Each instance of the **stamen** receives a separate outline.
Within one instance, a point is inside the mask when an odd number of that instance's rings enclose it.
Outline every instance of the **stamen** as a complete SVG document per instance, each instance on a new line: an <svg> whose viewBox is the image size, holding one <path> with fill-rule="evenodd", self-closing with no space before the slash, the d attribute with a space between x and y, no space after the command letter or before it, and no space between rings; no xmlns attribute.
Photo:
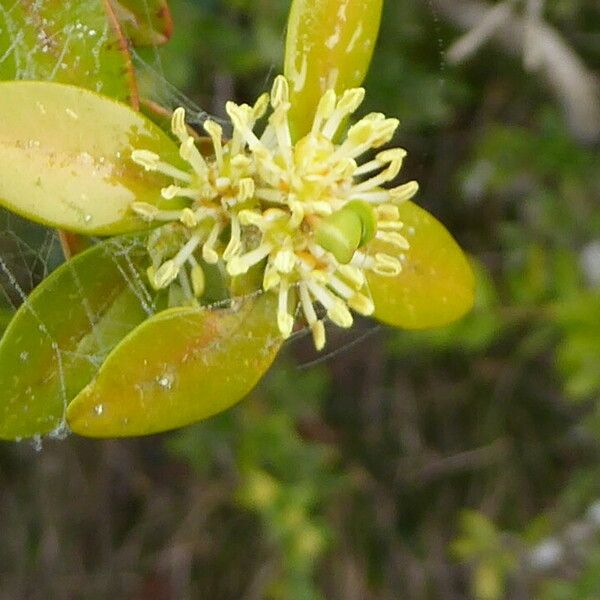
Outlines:
<svg viewBox="0 0 600 600"><path fill-rule="evenodd" d="M339 265L337 269L339 273L358 289L361 289L365 285L366 281L365 277L360 269L354 266L347 264L349 265Z"/></svg>
<svg viewBox="0 0 600 600"><path fill-rule="evenodd" d="M249 178L244 178L239 181L238 186L237 202L241 203L245 202L253 197L255 189L255 183L253 179L248 177Z"/></svg>
<svg viewBox="0 0 600 600"><path fill-rule="evenodd" d="M181 223L190 229L196 227L198 223L196 215L192 209L188 208L185 208L181 210L179 219Z"/></svg>
<svg viewBox="0 0 600 600"><path fill-rule="evenodd" d="M325 308L330 319L340 327L347 328L351 326L353 322L352 316L345 304L341 299L335 296L328 290L324 286L319 284L316 281L308 279L307 284L310 291L313 295Z"/></svg>
<svg viewBox="0 0 600 600"><path fill-rule="evenodd" d="M282 75L278 75L275 79L272 87L271 94L271 104L274 109L276 109L281 105L289 102L289 85L286 78Z"/></svg>
<svg viewBox="0 0 600 600"><path fill-rule="evenodd" d="M374 191L370 191L360 192L354 193L353 189L348 199L355 200L363 200L363 201L376 204L379 203L389 202L392 198L391 194L391 190L384 189L380 188L379 190Z"/></svg>
<svg viewBox="0 0 600 600"><path fill-rule="evenodd" d="M392 204L383 204L385 205L378 205L375 209L378 219L385 221L399 221L400 215L398 207Z"/></svg>
<svg viewBox="0 0 600 600"><path fill-rule="evenodd" d="M411 181L407 183L392 189L388 190L391 198L395 202L399 203L410 199L418 192L419 186L416 181Z"/></svg>
<svg viewBox="0 0 600 600"><path fill-rule="evenodd" d="M356 292L334 275L330 275L328 282L329 286L340 296L346 300L353 296Z"/></svg>
<svg viewBox="0 0 600 600"><path fill-rule="evenodd" d="M334 89L328 89L319 101L314 118L311 132L313 135L320 132L323 122L329 119L335 110L336 104L336 95Z"/></svg>
<svg viewBox="0 0 600 600"><path fill-rule="evenodd" d="M288 214L287 212L281 209L277 208L269 208L263 212L263 216L267 224L276 222L281 220L287 218Z"/></svg>
<svg viewBox="0 0 600 600"><path fill-rule="evenodd" d="M276 253L273 262L274 265L277 270L282 273L288 274L292 272L294 268L296 261L296 256L294 252L289 248L284 248Z"/></svg>
<svg viewBox="0 0 600 600"><path fill-rule="evenodd" d="M353 322L353 318L351 313L344 302L338 299L335 303L332 308L327 311L327 315L331 320L333 322L340 327L344 328L348 328L352 326Z"/></svg>
<svg viewBox="0 0 600 600"><path fill-rule="evenodd" d="M183 247L179 251L173 260L178 269L191 257L193 253L196 249L200 242L201 237L202 233L198 232L193 234Z"/></svg>
<svg viewBox="0 0 600 600"><path fill-rule="evenodd" d="M292 143L287 116L290 106L289 102L277 104L277 107L269 119L274 129L278 143L279 149L288 169L292 166Z"/></svg>
<svg viewBox="0 0 600 600"><path fill-rule="evenodd" d="M287 204L286 196L276 189L270 188L257 188L254 194L256 198L270 202L276 203Z"/></svg>
<svg viewBox="0 0 600 600"><path fill-rule="evenodd" d="M356 177L364 175L376 170L380 169L383 165L378 159L374 159L370 161L362 164L357 167L354 172L354 176Z"/></svg>
<svg viewBox="0 0 600 600"><path fill-rule="evenodd" d="M386 119L375 129L375 137L372 142L372 147L375 148L379 147L389 142L392 138L395 132L399 125L399 119Z"/></svg>
<svg viewBox="0 0 600 600"><path fill-rule="evenodd" d="M180 143L184 143L189 136L185 122L185 111L183 107L179 107L175 109L172 115L171 122L171 129L174 135L179 139Z"/></svg>
<svg viewBox="0 0 600 600"><path fill-rule="evenodd" d="M230 101L226 105L226 111L232 122L234 127L241 135L251 149L262 147L261 143L250 127L248 113L244 110L245 109Z"/></svg>
<svg viewBox="0 0 600 600"><path fill-rule="evenodd" d="M145 202L133 202L130 206L133 211L147 221L151 221L155 219L160 209L155 206Z"/></svg>
<svg viewBox="0 0 600 600"><path fill-rule="evenodd" d="M354 113L363 102L365 95L365 89L361 87L359 88L353 88L345 91L338 102L336 109L347 115Z"/></svg>
<svg viewBox="0 0 600 600"><path fill-rule="evenodd" d="M196 219L198 223L209 218L217 219L221 215L221 211L215 208L211 208L203 206L201 206L193 211Z"/></svg>
<svg viewBox="0 0 600 600"><path fill-rule="evenodd" d="M261 213L257 211L251 210L243 210L238 213L238 217L242 225L246 226L253 225L259 228L262 228L264 224L264 219Z"/></svg>
<svg viewBox="0 0 600 600"><path fill-rule="evenodd" d="M330 202L324 201L314 201L310 202L305 202L305 211L321 216L326 216L332 214L333 208Z"/></svg>
<svg viewBox="0 0 600 600"><path fill-rule="evenodd" d="M343 157L339 159L332 163L331 170L332 176L339 179L348 179L356 175L357 164L355 160L349 157Z"/></svg>
<svg viewBox="0 0 600 600"><path fill-rule="evenodd" d="M387 167L377 175L359 184L353 185L353 192L360 192L372 189L392 180L397 176L401 169L403 158L395 155L390 152L391 160L388 161L382 160L383 164L388 163Z"/></svg>
<svg viewBox="0 0 600 600"><path fill-rule="evenodd" d="M365 94L364 88L348 89L343 94L338 102L334 111L325 124L322 130L323 135L328 139L332 139L335 135L344 118L353 113L363 101Z"/></svg>
<svg viewBox="0 0 600 600"><path fill-rule="evenodd" d="M180 267L176 264L174 260L167 260L162 266L158 268L154 274L153 280L154 286L158 289L162 289L166 287L177 277Z"/></svg>
<svg viewBox="0 0 600 600"><path fill-rule="evenodd" d="M161 189L161 196L165 199L170 200L176 197L182 197L189 198L196 201L201 194L201 190L194 188L185 188L175 185L171 185Z"/></svg>
<svg viewBox="0 0 600 600"><path fill-rule="evenodd" d="M250 268L262 260L272 251L273 247L270 243L261 243L257 248L243 255L232 257L227 264L227 270L230 275L233 276L241 275L247 273Z"/></svg>
<svg viewBox="0 0 600 600"><path fill-rule="evenodd" d="M371 148L376 148L390 141L399 124L398 119L385 119L384 116L378 113L373 113L372 115L368 115L354 125L348 130L347 139L338 149L336 154L351 156L352 158L356 158Z"/></svg>
<svg viewBox="0 0 600 600"><path fill-rule="evenodd" d="M190 273L193 292L196 297L200 297L203 295L205 288L205 275L203 270L201 266L194 260Z"/></svg>
<svg viewBox="0 0 600 600"><path fill-rule="evenodd" d="M379 220L377 224L378 230L388 230L399 231L404 228L404 224L399 221L387 221Z"/></svg>
<svg viewBox="0 0 600 600"><path fill-rule="evenodd" d="M267 291L277 286L281 282L281 277L279 273L272 262L270 260L266 265L263 280L263 290Z"/></svg>
<svg viewBox="0 0 600 600"><path fill-rule="evenodd" d="M281 167L276 163L272 155L266 148L261 146L253 149L254 157L256 161L258 170L260 175L267 183L275 188L279 188L279 184L285 173Z"/></svg>
<svg viewBox="0 0 600 600"><path fill-rule="evenodd" d="M168 176L170 176L190 184L192 178L189 174L179 169L168 163L161 161L159 155L153 152L146 150L134 150L131 154L132 161L141 166L147 171L156 171Z"/></svg>
<svg viewBox="0 0 600 600"><path fill-rule="evenodd" d="M222 230L222 226L220 222L216 222L213 226L211 230L207 239L202 248L202 254L205 261L209 264L216 264L219 258L217 253L213 248L216 241Z"/></svg>
<svg viewBox="0 0 600 600"><path fill-rule="evenodd" d="M319 319L310 326L313 339L313 342L317 351L321 351L324 347L326 342L325 329L323 322Z"/></svg>
<svg viewBox="0 0 600 600"><path fill-rule="evenodd" d="M168 211L159 209L155 206L144 202L135 202L130 205L131 209L147 221L172 221L180 219L182 211L178 210L172 210Z"/></svg>
<svg viewBox="0 0 600 600"><path fill-rule="evenodd" d="M185 298L189 301L195 301L195 299L187 272L185 268L180 268L178 275L179 282Z"/></svg>
<svg viewBox="0 0 600 600"><path fill-rule="evenodd" d="M315 347L318 351L322 350L325 344L325 330L322 321L318 320L309 293L308 288L305 282L301 281L298 285L302 309L304 315L311 330Z"/></svg>
<svg viewBox="0 0 600 600"><path fill-rule="evenodd" d="M261 119L265 114L268 108L270 95L266 92L259 96L255 103L253 107L253 114L255 121Z"/></svg>
<svg viewBox="0 0 600 600"><path fill-rule="evenodd" d="M318 320L312 301L309 294L307 283L304 281L300 281L298 285L299 292L302 309L305 317L309 325L312 326L314 322Z"/></svg>
<svg viewBox="0 0 600 600"><path fill-rule="evenodd" d="M282 279L280 284L278 298L278 312L277 317L278 323L278 327L283 338L286 339L290 336L294 325L294 320L288 311L288 301L289 283L287 279Z"/></svg>
<svg viewBox="0 0 600 600"><path fill-rule="evenodd" d="M206 162L197 148L192 137L188 137L180 146L180 156L190 164L198 176L199 176L203 179L207 177L208 171L208 167Z"/></svg>
<svg viewBox="0 0 600 600"><path fill-rule="evenodd" d="M215 155L215 159L220 172L223 168L223 159L222 136L222 127L214 121L207 119L203 125L204 128L211 138L213 145Z"/></svg>
<svg viewBox="0 0 600 600"><path fill-rule="evenodd" d="M395 257L382 253L376 253L374 259L374 264L371 268L372 271L381 276L396 276L400 274L402 270L401 262Z"/></svg>
<svg viewBox="0 0 600 600"><path fill-rule="evenodd" d="M223 259L226 261L230 260L235 254L238 254L241 248L241 237L240 220L236 215L232 215L231 220L231 233L230 240L223 254Z"/></svg>
<svg viewBox="0 0 600 600"><path fill-rule="evenodd" d="M400 234L394 231L377 231L376 238L386 243L392 244L401 250L408 250L410 246L409 242Z"/></svg>
<svg viewBox="0 0 600 600"><path fill-rule="evenodd" d="M155 278L158 265L153 264L147 268L146 272L148 280L153 289L157 291L162 288L158 286L157 286Z"/></svg>
<svg viewBox="0 0 600 600"><path fill-rule="evenodd" d="M253 165L251 158L245 155L241 154L233 155L230 161L231 173L232 177L236 177L245 172L249 170Z"/></svg>
<svg viewBox="0 0 600 600"><path fill-rule="evenodd" d="M406 150L399 148L392 148L379 152L376 157L376 160L380 162L382 165L396 161L402 161L406 158L407 154Z"/></svg>
<svg viewBox="0 0 600 600"><path fill-rule="evenodd" d="M288 203L290 207L291 211L291 215L288 221L287 227L291 230L295 230L299 228L304 218L305 214L305 210L303 206L300 202L291 199Z"/></svg>
<svg viewBox="0 0 600 600"><path fill-rule="evenodd" d="M350 307L358 313L364 316L368 316L372 315L375 309L375 306L372 300L368 297L359 293L357 293L350 298L349 298L347 302Z"/></svg>
<svg viewBox="0 0 600 600"><path fill-rule="evenodd" d="M364 295L353 290L332 274L329 280L329 284L346 302L349 306L361 314L367 316L373 313L374 309L374 305L371 299Z"/></svg>

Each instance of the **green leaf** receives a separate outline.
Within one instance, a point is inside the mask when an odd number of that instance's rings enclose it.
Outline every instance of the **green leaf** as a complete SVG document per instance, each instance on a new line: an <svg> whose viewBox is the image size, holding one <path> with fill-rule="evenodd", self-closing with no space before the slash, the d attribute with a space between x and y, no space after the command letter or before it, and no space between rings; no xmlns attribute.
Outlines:
<svg viewBox="0 0 600 600"><path fill-rule="evenodd" d="M173 25L168 5L167 0L112 0L111 4L118 19L128 39L136 46L151 46L162 45L168 41L172 33Z"/></svg>
<svg viewBox="0 0 600 600"><path fill-rule="evenodd" d="M162 206L176 207L177 203L164 201L160 195L160 188L169 184L171 180L155 173L147 173L130 159L133 148L146 149L160 154L165 161L182 166L175 143L160 129L146 118L125 105L77 87L47 82L0 82L0 111L3 121L0 131L0 203L10 210L39 223L88 235L112 235L143 229L148 225L130 210L131 203L136 200Z"/></svg>
<svg viewBox="0 0 600 600"><path fill-rule="evenodd" d="M326 89L333 88L338 92L361 85L369 67L381 21L382 0L353 0L347 3L336 0L293 0L290 11L286 43L284 73L291 86L291 100L290 121L297 137L301 137L309 131L319 99Z"/></svg>
<svg viewBox="0 0 600 600"><path fill-rule="evenodd" d="M115 238L93 247L57 269L38 286L20 307L7 329L0 344L0 438L11 439L49 432L63 424L67 403L90 381L104 358L118 341L156 310L156 299L142 282L141 272L147 260L144 246L132 238Z"/></svg>
<svg viewBox="0 0 600 600"><path fill-rule="evenodd" d="M69 405L67 415L69 426L76 433L91 437L118 437L150 434L183 426L206 418L227 409L246 395L255 385L274 360L282 342L276 326L276 296L267 293L234 303L232 308L199 309L186 307L169 309L148 320L123 340L107 358L94 380Z"/></svg>
<svg viewBox="0 0 600 600"><path fill-rule="evenodd" d="M110 3L99 0L81 0L66 2L11 2L9 10L0 5L0 79L8 80L19 79L54 81L75 84L118 99L131 101L137 104L137 94L130 55L115 17L110 10Z"/></svg>
<svg viewBox="0 0 600 600"><path fill-rule="evenodd" d="M398 327L409 329L422 329L443 326L460 318L472 307L474 300L474 277L467 260L459 246L446 229L430 214L409 201L399 205L400 219L405 225L403 232L411 246L405 253L402 272L396 277L387 277L369 273L367 278L375 306L374 316L382 322ZM378 252L395 253L394 249L375 239L368 247L371 253Z"/></svg>

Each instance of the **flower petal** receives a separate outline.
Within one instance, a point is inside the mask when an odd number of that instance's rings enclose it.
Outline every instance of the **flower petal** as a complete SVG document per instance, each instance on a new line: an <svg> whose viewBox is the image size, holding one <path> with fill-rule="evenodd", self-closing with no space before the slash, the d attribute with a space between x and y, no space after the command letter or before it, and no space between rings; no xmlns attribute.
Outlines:
<svg viewBox="0 0 600 600"><path fill-rule="evenodd" d="M90 437L118 437L150 434L179 427L204 419L228 408L245 396L255 385L273 361L282 343L276 324L276 302L274 294L266 293L256 298L247 298L231 308L176 308L167 310L148 320L120 343L104 362L96 378L69 404L67 416L69 425L74 432Z"/></svg>
<svg viewBox="0 0 600 600"><path fill-rule="evenodd" d="M410 244L410 248L404 252L401 274L392 278L368 273L367 280L375 305L374 317L387 324L408 329L422 329L443 326L460 318L472 307L474 299L474 276L465 255L448 231L430 214L408 200L399 206L399 218L404 224L403 232ZM393 247L375 239L368 247L370 252L382 252L393 253Z"/></svg>

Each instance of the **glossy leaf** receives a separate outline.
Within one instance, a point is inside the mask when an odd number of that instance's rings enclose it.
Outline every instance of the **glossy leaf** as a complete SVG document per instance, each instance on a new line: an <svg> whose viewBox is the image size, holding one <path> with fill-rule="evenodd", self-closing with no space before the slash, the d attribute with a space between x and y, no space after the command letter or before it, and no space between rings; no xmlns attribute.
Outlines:
<svg viewBox="0 0 600 600"><path fill-rule="evenodd" d="M84 0L65 2L46 1L39 2L21 1L10 2L10 8L0 8L0 79L7 80L20 79L52 81L75 84L118 99L131 101L137 105L137 94L131 60L126 42L122 36L118 22L111 10L111 2L100 0Z"/></svg>
<svg viewBox="0 0 600 600"><path fill-rule="evenodd" d="M410 249L404 252L403 270L398 277L383 277L369 272L368 281L375 305L375 317L384 323L407 329L424 329L446 325L460 318L472 307L474 299L474 277L465 255L447 230L430 214L410 201L399 205L400 219L406 225L402 232L410 242ZM393 249L375 239L369 246L370 253L381 251L393 254Z"/></svg>
<svg viewBox="0 0 600 600"><path fill-rule="evenodd" d="M11 321L0 343L0 438L11 439L49 432L61 425L68 402L90 381L104 358L116 343L157 309L156 299L142 282L141 273L146 261L144 246L128 238L115 238L93 247L60 267L44 280L23 303Z"/></svg>
<svg viewBox="0 0 600 600"><path fill-rule="evenodd" d="M284 73L291 85L291 104L290 119L297 137L304 135L310 128L319 98L327 88L333 88L338 92L361 85L369 67L381 20L382 0L293 0L289 18L286 45Z"/></svg>
<svg viewBox="0 0 600 600"><path fill-rule="evenodd" d="M74 232L90 235L113 235L145 228L147 224L129 209L134 200L172 207L177 204L160 198L160 189L172 181L166 177L146 172L131 160L131 151L136 148L144 148L159 153L164 160L182 166L175 143L160 129L145 117L124 105L81 88L48 82L0 82L0 113L2 117L0 128L0 204L33 221Z"/></svg>
<svg viewBox="0 0 600 600"><path fill-rule="evenodd" d="M248 298L235 304L232 309L218 309L176 308L167 310L146 321L119 344L106 360L95 379L75 399L68 408L67 417L70 428L75 432L88 437L114 437L142 435L168 430L207 418L228 408L243 398L255 385L274 360L281 344L276 324L276 297L267 292L256 298Z"/></svg>
<svg viewBox="0 0 600 600"><path fill-rule="evenodd" d="M168 41L172 33L173 25L168 5L167 0L112 0L111 4L127 38L136 46L152 46L164 44Z"/></svg>

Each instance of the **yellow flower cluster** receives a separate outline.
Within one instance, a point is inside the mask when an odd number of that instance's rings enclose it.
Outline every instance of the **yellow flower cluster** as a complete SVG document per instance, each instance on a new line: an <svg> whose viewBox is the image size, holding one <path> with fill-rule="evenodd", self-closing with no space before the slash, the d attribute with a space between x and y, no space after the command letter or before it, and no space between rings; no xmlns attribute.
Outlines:
<svg viewBox="0 0 600 600"><path fill-rule="evenodd" d="M159 156L146 150L134 150L132 159L147 170L161 172L178 182L161 190L165 199L189 198L189 206L180 210L162 210L145 203L134 203L131 209L148 220L170 224L155 230L148 241L152 265L148 272L151 283L157 288L167 287L178 278L183 288L200 297L204 289L204 276L197 257L212 265L222 260L230 277L246 274L250 268L264 261L263 289L278 294L277 323L284 339L292 333L298 305L311 330L316 348L323 349L326 331L314 305L322 306L330 320L342 327L352 326L353 318L350 309L367 316L375 310L366 285L366 270L385 276L396 276L402 269L402 252L408 248L397 206L414 195L419 187L414 181L389 189L381 187L397 177L406 151L398 148L380 151L360 165L358 158L390 142L399 122L373 112L352 125L342 139L340 133L348 117L356 111L364 99L364 88L350 89L338 96L332 89L321 97L310 132L294 144L288 118L290 103L288 81L281 76L276 78L270 94L263 94L253 106L228 102L226 108L234 129L230 140L224 140L221 126L209 119L202 124L213 145L212 156L202 156L186 128L184 110L179 108L173 113L172 130L181 142L180 155L192 168L187 172L161 160ZM368 252L368 242L374 238L385 243L390 252ZM271 108L270 115L260 134L255 132L257 124Z"/></svg>

